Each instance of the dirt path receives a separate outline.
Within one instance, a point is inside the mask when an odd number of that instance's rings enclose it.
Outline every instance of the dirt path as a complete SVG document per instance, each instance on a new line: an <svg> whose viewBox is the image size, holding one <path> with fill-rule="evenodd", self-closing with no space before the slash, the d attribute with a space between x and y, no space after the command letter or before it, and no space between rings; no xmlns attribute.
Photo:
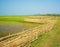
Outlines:
<svg viewBox="0 0 60 47"><path fill-rule="evenodd" d="M32 47L60 47L60 33L59 35L60 31L59 26L60 28L59 24L60 26L59 22L60 24L59 20L58 23L57 21L55 25L54 25L52 30L49 30L51 31L47 33L42 35L43 36L39 37L39 39L32 43L31 46Z"/></svg>

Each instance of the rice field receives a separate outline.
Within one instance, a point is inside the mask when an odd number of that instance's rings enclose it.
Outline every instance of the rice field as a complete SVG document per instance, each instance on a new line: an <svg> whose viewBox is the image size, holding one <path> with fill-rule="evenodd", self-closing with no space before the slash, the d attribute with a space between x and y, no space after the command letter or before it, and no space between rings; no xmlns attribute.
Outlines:
<svg viewBox="0 0 60 47"><path fill-rule="evenodd" d="M17 16L19 17L15 16L0 16L0 37L2 37L16 33L26 30L28 30L40 25L39 23L33 23L24 21L24 18L26 17L20 16L21 17Z"/></svg>
<svg viewBox="0 0 60 47"><path fill-rule="evenodd" d="M16 16L18 17L14 16L16 17L12 16L9 17L5 16L0 16L0 38L5 36L9 35L20 32L25 30L32 29L35 27L36 27L43 24L43 23L38 23L32 22L24 21L25 18L38 19L44 19L44 21L43 22L45 21L46 22L45 20L52 19L53 20L57 20L57 21L55 25L49 33L46 33L39 36L38 39L37 39L34 41L30 43L30 47L60 47L60 17L56 16L58 17L54 16L25 16L27 17L21 16L22 17Z"/></svg>

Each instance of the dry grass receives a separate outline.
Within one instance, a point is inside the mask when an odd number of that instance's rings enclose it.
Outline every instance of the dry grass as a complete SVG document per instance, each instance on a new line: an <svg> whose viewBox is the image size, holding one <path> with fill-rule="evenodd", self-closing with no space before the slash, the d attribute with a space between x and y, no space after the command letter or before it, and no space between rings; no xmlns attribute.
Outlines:
<svg viewBox="0 0 60 47"><path fill-rule="evenodd" d="M60 47L60 16L58 19L57 17L57 22L53 28L49 33L44 34L37 39L36 41L32 42L30 47ZM54 17L54 19L55 19L55 18Z"/></svg>

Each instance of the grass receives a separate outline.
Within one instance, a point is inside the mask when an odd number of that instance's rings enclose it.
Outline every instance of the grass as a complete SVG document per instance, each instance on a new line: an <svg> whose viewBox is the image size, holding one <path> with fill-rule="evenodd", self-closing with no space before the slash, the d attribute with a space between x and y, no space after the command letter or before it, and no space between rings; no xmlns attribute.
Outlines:
<svg viewBox="0 0 60 47"><path fill-rule="evenodd" d="M26 17L22 16L0 16L0 26L9 25L7 24L12 24L12 25L24 22L24 18Z"/></svg>
<svg viewBox="0 0 60 47"><path fill-rule="evenodd" d="M43 36L39 36L39 38L33 42L32 42L30 47L60 47L60 17L58 18L57 19L57 23L56 24L50 32L42 35Z"/></svg>
<svg viewBox="0 0 60 47"><path fill-rule="evenodd" d="M0 21L11 21L15 22L13 21L18 22L22 22L24 19L24 17L20 16L21 17L17 16L0 16Z"/></svg>
<svg viewBox="0 0 60 47"><path fill-rule="evenodd" d="M9 21L0 21L0 26L9 25L14 25L19 23L21 22L17 22Z"/></svg>

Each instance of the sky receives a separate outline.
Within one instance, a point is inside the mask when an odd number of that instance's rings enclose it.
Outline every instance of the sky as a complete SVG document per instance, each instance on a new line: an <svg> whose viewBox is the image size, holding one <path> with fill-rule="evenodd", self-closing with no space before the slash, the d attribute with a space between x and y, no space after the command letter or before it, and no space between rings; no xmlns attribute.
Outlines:
<svg viewBox="0 0 60 47"><path fill-rule="evenodd" d="M60 14L60 0L0 0L0 15L27 15L40 14Z"/></svg>

